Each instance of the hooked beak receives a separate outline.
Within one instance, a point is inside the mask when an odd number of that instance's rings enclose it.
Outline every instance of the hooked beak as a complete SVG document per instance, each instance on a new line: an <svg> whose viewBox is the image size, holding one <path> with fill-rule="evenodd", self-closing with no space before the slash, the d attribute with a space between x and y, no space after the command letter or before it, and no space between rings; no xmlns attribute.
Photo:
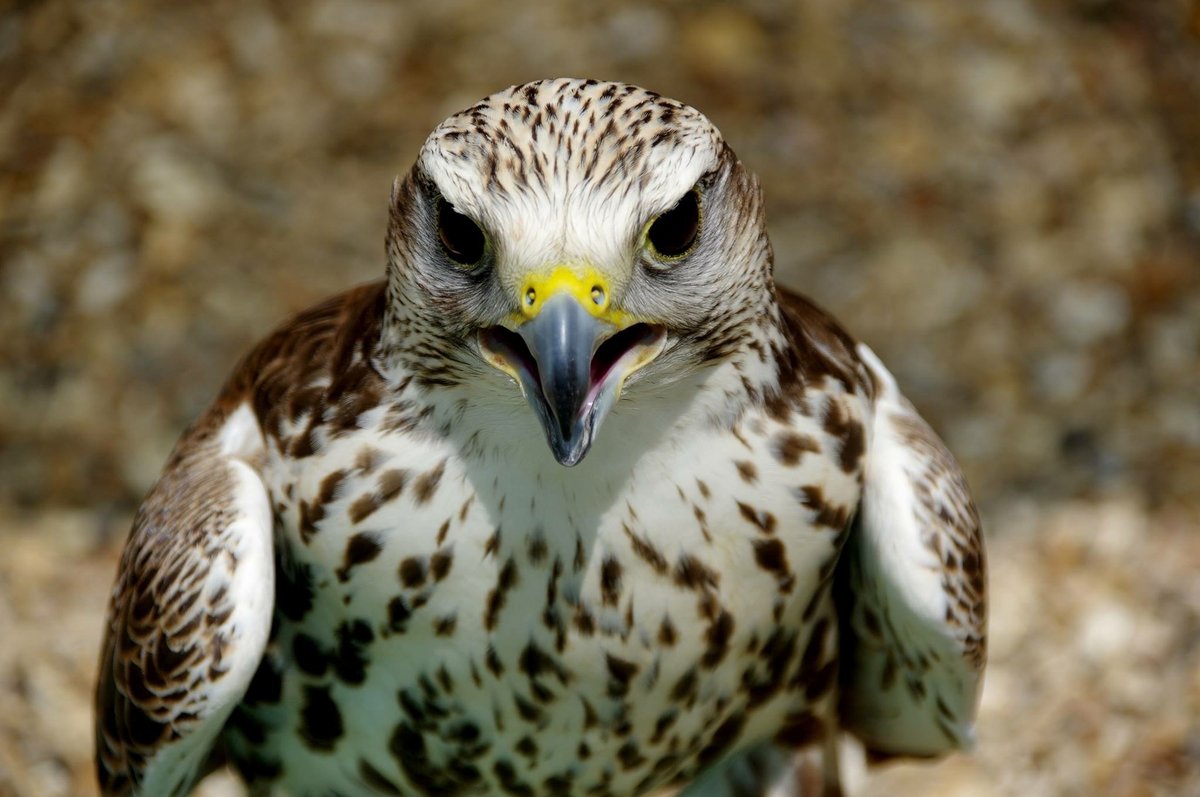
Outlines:
<svg viewBox="0 0 1200 797"><path fill-rule="evenodd" d="M647 323L620 324L620 316L608 310L607 290L593 284L585 294L570 281L570 288L551 292L543 301L536 288L526 288L527 318L514 331L500 325L481 331L479 338L482 350L490 363L516 379L542 426L552 453L561 465L574 466L586 455L601 424L618 398L626 377L656 358L665 345L665 328Z"/></svg>

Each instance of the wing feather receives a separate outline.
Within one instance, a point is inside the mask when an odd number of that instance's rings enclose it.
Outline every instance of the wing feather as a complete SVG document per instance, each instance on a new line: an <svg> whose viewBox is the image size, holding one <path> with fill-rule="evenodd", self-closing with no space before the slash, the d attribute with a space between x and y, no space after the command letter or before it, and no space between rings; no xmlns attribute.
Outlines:
<svg viewBox="0 0 1200 797"><path fill-rule="evenodd" d="M984 548L979 520L959 466L942 442L900 393L893 378L871 350L860 344L857 352L871 372L876 386L874 418L865 464L862 501L838 573L838 597L842 620L841 653L841 720L874 754L931 756L972 745L973 723L986 655L986 590Z"/></svg>
<svg viewBox="0 0 1200 797"><path fill-rule="evenodd" d="M272 612L274 585L271 509L267 491L255 470L244 460L262 447L262 437L251 409L246 404L211 425L213 432L193 431L182 440L164 474L139 509L119 567L102 650L96 696L96 764L102 795L184 795L203 774L218 732L245 691L265 649Z"/></svg>
<svg viewBox="0 0 1200 797"><path fill-rule="evenodd" d="M316 381L332 378L320 402L341 407L343 396L363 380L372 380L371 353L378 340L386 285L381 280L340 294L282 324L241 361L211 409L182 437L161 478L140 507L121 562L111 602L96 691L96 765L103 795L183 795L206 771L214 743L228 716L243 696L261 660L269 634L274 598L273 513L268 491L256 469L265 451L264 436L278 437L279 427L309 406L297 397Z"/></svg>

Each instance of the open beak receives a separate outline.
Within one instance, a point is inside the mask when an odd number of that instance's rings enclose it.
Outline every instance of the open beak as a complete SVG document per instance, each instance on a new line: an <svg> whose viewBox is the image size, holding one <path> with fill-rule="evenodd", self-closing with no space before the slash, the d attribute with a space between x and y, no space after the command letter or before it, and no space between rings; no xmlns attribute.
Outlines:
<svg viewBox="0 0 1200 797"><path fill-rule="evenodd" d="M580 278L562 266L549 277L524 287L523 321L513 330L501 325L480 331L481 350L493 365L516 379L543 427L549 446L558 462L568 467L576 464L586 455L603 421L617 400L626 377L659 356L665 343L665 329L659 325L626 322L608 307L608 294L601 280Z"/></svg>

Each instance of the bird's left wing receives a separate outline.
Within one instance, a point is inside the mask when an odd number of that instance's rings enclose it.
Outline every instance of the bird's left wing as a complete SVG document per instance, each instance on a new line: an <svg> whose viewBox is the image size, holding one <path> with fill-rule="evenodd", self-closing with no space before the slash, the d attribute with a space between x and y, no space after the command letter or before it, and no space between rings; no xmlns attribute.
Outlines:
<svg viewBox="0 0 1200 797"><path fill-rule="evenodd" d="M985 560L980 524L960 468L946 447L899 391L892 376L868 347L859 344L858 353L875 382L874 416L865 457L861 504L839 566L838 599L841 622L841 722L876 755L931 756L970 746L985 658L986 604Z"/></svg>
<svg viewBox="0 0 1200 797"><path fill-rule="evenodd" d="M274 593L271 508L267 490L250 461L262 447L262 435L252 410L246 404L226 415L215 409L179 445L161 479L140 507L120 564L102 650L96 696L96 766L103 795L185 796L204 771L214 742L228 716L244 694L263 654L271 621Z"/></svg>

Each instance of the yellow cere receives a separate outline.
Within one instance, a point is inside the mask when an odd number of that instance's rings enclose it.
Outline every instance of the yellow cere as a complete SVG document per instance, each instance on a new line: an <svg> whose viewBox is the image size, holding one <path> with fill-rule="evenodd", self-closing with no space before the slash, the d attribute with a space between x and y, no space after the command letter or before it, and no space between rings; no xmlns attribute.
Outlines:
<svg viewBox="0 0 1200 797"><path fill-rule="evenodd" d="M523 282L520 293L520 316L518 322L536 317L546 301L555 296L565 294L571 296L592 315L621 329L629 323L628 315L612 307L608 282L599 271L589 266L578 268L560 265L547 272L531 274Z"/></svg>

